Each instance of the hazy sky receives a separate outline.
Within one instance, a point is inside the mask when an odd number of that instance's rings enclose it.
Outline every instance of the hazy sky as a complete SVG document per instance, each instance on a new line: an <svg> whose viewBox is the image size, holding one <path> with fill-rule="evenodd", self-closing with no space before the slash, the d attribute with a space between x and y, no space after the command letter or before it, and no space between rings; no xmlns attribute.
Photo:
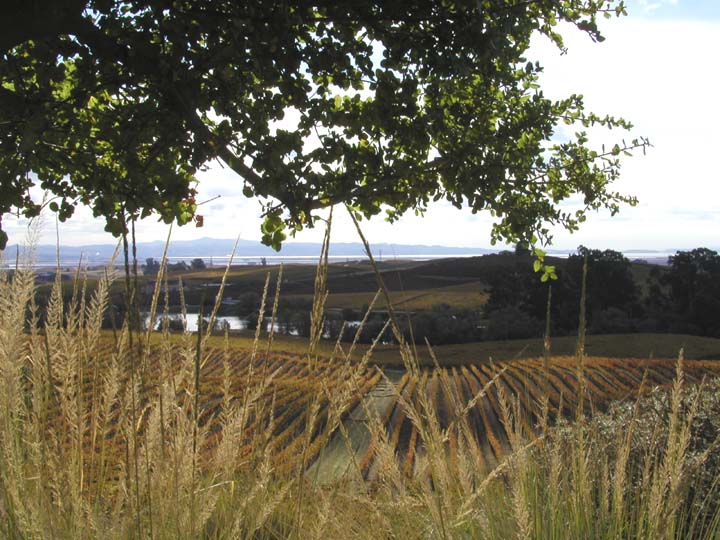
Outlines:
<svg viewBox="0 0 720 540"><path fill-rule="evenodd" d="M646 155L625 159L620 179L611 189L637 196L641 203L635 208L624 207L619 215L611 218L608 212L593 214L574 235L556 229L553 248L573 249L580 244L595 248L628 249L639 248L658 249L720 246L720 174L717 163L720 152L720 110L717 94L720 83L718 64L720 25L720 0L631 0L626 2L630 16L601 22L606 41L594 44L586 35L568 28L563 30L569 54L563 55L541 38L534 42L528 57L539 60L546 69L541 83L548 97L561 98L573 93L584 94L587 108L599 114L623 116L636 126L627 139L640 135L648 137L653 145ZM490 216L436 203L422 219L409 214L392 225L379 218L363 224L369 241L409 244L439 244L452 246L489 247ZM222 197L200 208L206 222L203 228L188 226L174 229L173 238L186 240L201 237L259 239L260 204L242 196L242 181L231 171L215 166L199 176L199 200ZM88 209L78 209L74 217L59 228L62 245L114 242L99 220L94 220ZM334 241L357 241L357 235L340 208L333 229ZM139 237L142 241L166 238L167 227L151 218L140 224ZM2 221L12 243L24 237L25 221L6 216ZM54 244L55 234L53 219L48 219L41 241ZM321 241L321 230L299 233L296 241Z"/></svg>

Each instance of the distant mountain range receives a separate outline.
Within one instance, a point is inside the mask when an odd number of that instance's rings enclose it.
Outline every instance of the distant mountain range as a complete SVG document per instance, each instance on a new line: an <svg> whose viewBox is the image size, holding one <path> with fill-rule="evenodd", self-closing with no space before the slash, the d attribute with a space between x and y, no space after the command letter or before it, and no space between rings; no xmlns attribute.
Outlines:
<svg viewBox="0 0 720 540"><path fill-rule="evenodd" d="M373 256L383 259L421 257L430 257L480 255L497 252L498 250L479 248L462 248L431 245L413 245L380 243L372 245ZM240 240L235 253L235 260L266 258L270 260L284 259L288 260L318 258L321 248L321 243L295 242L286 242L279 253L257 241ZM190 261L195 258L201 258L208 262L210 258L225 263L232 252L235 240L203 238L197 240L183 241L178 240L172 241L168 249L168 259ZM60 256L62 264L77 262L81 256L90 264L101 264L110 260L115 250L115 244L94 244L82 246L60 246ZM334 258L365 258L364 248L360 242L344 243L338 242L331 245L330 256ZM161 259L166 243L162 241L137 243L137 256L142 263L148 258ZM36 248L36 260L40 265L54 264L56 260L56 245L41 245ZM15 257L17 245L9 245L4 252L6 260Z"/></svg>
<svg viewBox="0 0 720 540"><path fill-rule="evenodd" d="M257 241L240 240L235 253L235 259L238 263L257 261L264 257L273 262L280 260L290 261L297 260L304 262L319 257L321 244L305 242L286 242L279 253ZM385 260L397 258L432 258L462 256L475 256L499 252L499 249L451 247L436 245L376 243L372 245L373 256ZM236 241L227 239L202 238L195 240L184 241L180 240L172 241L169 247L168 256L171 261L190 260L196 258L221 264L227 261ZM89 264L104 264L110 260L115 249L114 244L94 244L82 246L60 246L61 265L77 264L81 256ZM365 257L364 248L360 242L347 243L337 242L331 244L330 257L337 259L356 259ZM641 259L655 263L666 263L668 254L674 254L676 250L650 250L636 249L623 252L629 259ZM138 260L144 262L148 258L161 259L166 244L162 241L137 243ZM54 265L56 261L56 245L41 245L36 248L36 264L43 266ZM6 263L15 258L17 245L10 245L4 252ZM559 256L566 256L576 250L548 249L548 255Z"/></svg>

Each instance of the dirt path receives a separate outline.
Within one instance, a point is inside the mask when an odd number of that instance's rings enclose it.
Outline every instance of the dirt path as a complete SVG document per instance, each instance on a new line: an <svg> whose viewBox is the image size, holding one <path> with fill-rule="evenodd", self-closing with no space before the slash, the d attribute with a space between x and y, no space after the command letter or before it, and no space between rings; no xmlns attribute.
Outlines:
<svg viewBox="0 0 720 540"><path fill-rule="evenodd" d="M343 423L347 432L347 440L342 434L340 428L336 431L325 448L321 451L318 458L307 471L307 476L322 484L337 480L350 473L355 466L353 462L353 455L356 463L360 462L371 441L371 435L368 425L368 418L374 416L384 418L388 412L388 408L392 405L395 394L394 388L404 374L404 369L384 369L385 376L365 397L362 402L357 405Z"/></svg>

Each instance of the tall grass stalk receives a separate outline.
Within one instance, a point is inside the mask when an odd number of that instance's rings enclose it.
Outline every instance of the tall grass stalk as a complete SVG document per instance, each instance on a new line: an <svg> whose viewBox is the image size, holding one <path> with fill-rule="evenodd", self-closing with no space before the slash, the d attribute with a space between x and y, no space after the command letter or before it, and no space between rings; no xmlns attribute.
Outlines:
<svg viewBox="0 0 720 540"><path fill-rule="evenodd" d="M549 393L549 368L551 352L551 315L552 293L552 285L548 284L548 293L546 305L546 312L545 329L543 343L543 373L545 386L544 391L545 396L547 397Z"/></svg>
<svg viewBox="0 0 720 540"><path fill-rule="evenodd" d="M365 252L370 262L377 280L379 288L382 292L383 297L387 308L392 331L397 342L398 342L400 354L406 369L412 373L417 373L419 366L417 355L411 346L408 344L403 335L394 310L390 295L379 270L369 244L359 224L355 215L351 209L347 207L348 212L364 247Z"/></svg>
<svg viewBox="0 0 720 540"><path fill-rule="evenodd" d="M323 333L325 306L328 294L327 287L327 276L329 251L333 212L331 208L324 235L317 267L314 285L314 297L311 312L311 324L307 358L309 368L309 375L311 382L316 376L319 343ZM313 393L307 396L305 412L307 419L302 441L301 458L298 464L296 475L297 486L295 532L300 539L299 533L303 528L303 508L305 493L305 482L303 478L308 464L308 453L316 426L317 417L319 410L319 393Z"/></svg>
<svg viewBox="0 0 720 540"><path fill-rule="evenodd" d="M227 332L220 350L213 349L201 323L198 334L169 332L169 285L163 260L151 304L165 315L159 332L133 336L130 315L114 337L100 329L115 274L111 265L95 284L81 266L69 289L57 274L45 312L35 304L32 266L19 261L15 272L0 275L0 536L7 538L154 538L263 539L290 538L550 538L718 538L718 440L697 451L698 436L707 433L708 411L720 410L720 384L710 381L692 385L681 353L673 385L668 389L651 389L644 380L634 401L614 403L607 412L587 410L575 393L576 415L563 415L562 394L550 404L549 387L559 368L549 355L535 364L547 374L537 380L548 401L533 405L527 394L533 382L521 380L513 362L488 367L476 387L463 389L458 371L445 370L428 342L435 368L420 369L406 346L405 386L393 384L389 372L379 374L369 367L373 349L354 359L355 342L346 351L337 343L332 364L319 355L327 293L328 231L316 279L312 337L305 358L288 359L298 370L284 376L281 355L273 351L273 324L262 343L270 275L266 282L253 346L244 353L232 350ZM347 452L349 474L324 479L313 466L329 456L332 441ZM398 410L395 416L374 407L367 383L379 380ZM141 341L143 375L136 377L126 362L138 354L137 341ZM275 318L282 278L280 274L271 306ZM388 292L379 278L380 289L371 307ZM475 425L482 408L485 436ZM399 421L406 418L409 431L401 436ZM400 442L408 449L403 459L398 450ZM220 307L216 296L211 319Z"/></svg>

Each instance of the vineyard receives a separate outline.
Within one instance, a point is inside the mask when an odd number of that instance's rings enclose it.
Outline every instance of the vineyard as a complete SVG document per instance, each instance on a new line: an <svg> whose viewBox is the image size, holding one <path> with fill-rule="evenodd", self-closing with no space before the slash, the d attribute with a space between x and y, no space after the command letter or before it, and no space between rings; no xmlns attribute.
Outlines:
<svg viewBox="0 0 720 540"><path fill-rule="evenodd" d="M74 363L50 353L47 367L51 384L44 388L27 387L26 395L45 395L47 425L53 438L72 446L74 439L82 441L84 474L90 483L99 483L118 478L127 464L122 455L139 439L148 442L159 429L161 441L152 444L171 447L175 443L162 433L163 426L177 430L179 424L186 422L198 449L201 464L220 457L242 463L255 447L263 446L273 457L273 466L280 471L289 472L299 465L299 457L304 454L307 462L318 453L328 431L360 403L362 396L369 393L382 379L381 371L325 361L309 361L303 357L208 348L200 358L191 347L168 346L118 355L118 346L108 342L96 348L92 359ZM220 455L226 429L239 428L233 432L231 454Z"/></svg>
<svg viewBox="0 0 720 540"><path fill-rule="evenodd" d="M228 334L129 332L129 324L111 333L101 329L108 285L101 279L96 293L87 301L78 284L76 300L66 305L57 285L42 320L32 299L33 278L18 274L9 282L0 282L0 408L0 536L11 538L285 538L489 538L526 537L549 538L717 538L720 522L718 498L720 391L719 381L697 384L720 373L720 361L613 359L599 355L481 361L491 355L476 349L435 349L422 358L409 348L376 350L376 345L338 343L321 347L319 326L304 347L278 353L288 342L269 333L266 340L236 341ZM673 336L664 350L684 349L686 336ZM688 349L695 358L716 358L709 352L699 354L694 341ZM616 343L624 357L634 354Z"/></svg>
<svg viewBox="0 0 720 540"><path fill-rule="evenodd" d="M324 483L355 473L368 480L377 476L379 448L391 449L401 473L409 478L423 473L426 438L444 441L451 467L457 467L458 448L475 447L476 466L489 471L511 452L513 431L527 436L537 432L539 424L554 423L559 415L571 419L581 406L586 413L605 409L611 401L635 397L639 388L668 385L676 375L674 361L586 357L581 371L576 357L554 357L544 367L542 359L527 359L496 363L482 362L444 368L421 369L414 374L398 368L384 370L338 361L311 361L301 356L256 353L215 348L198 357L179 346L154 348L141 355L135 370L136 406L134 412L117 406L119 394L130 391L115 349L109 345L100 347L94 361L83 366L83 392L73 395L60 369L53 374L58 380L56 400L65 411L72 411L74 401L86 403L86 421L74 421L65 414L49 421L54 434L69 433L81 426L86 476L101 483L122 473L120 454L126 451L131 437L127 420L131 418L139 434L146 437L169 420L163 417L162 393L168 408L176 407L200 432L198 454L206 464L215 459L242 461L257 445L267 449L277 472L303 471ZM713 361L686 361L684 378L691 383L720 373L720 364ZM240 411L234 422L226 417L225 411ZM224 437L233 426L240 426L242 432ZM233 440L232 448L223 447L224 439Z"/></svg>
<svg viewBox="0 0 720 540"><path fill-rule="evenodd" d="M670 384L676 376L675 362L668 360L615 359L594 357L586 358L581 372L576 357L556 357L550 361L546 373L541 359L527 359L496 363L475 363L457 367L425 369L415 375L394 372L394 390L387 378L385 384L391 398L384 401L382 407L376 409L386 437L398 460L401 471L410 476L419 474L424 464L423 431L435 428L447 443L448 457L452 465L459 445L477 444L481 461L478 465L490 471L511 451L510 431L519 429L526 435L537 432L537 426L544 422L553 423L559 415L572 419L580 406L588 413L606 408L611 401L634 398L641 385L646 389ZM377 470L377 436L364 445L355 445L355 459L344 453L348 471L351 463L356 462L364 478L374 478ZM688 382L697 383L704 377L720 375L720 364L714 361L694 361L685 363L685 377ZM316 465L326 477L337 476L337 462L343 460L343 451L336 451L335 455L321 457L329 462ZM350 422L356 416L363 416L359 410L350 415Z"/></svg>

